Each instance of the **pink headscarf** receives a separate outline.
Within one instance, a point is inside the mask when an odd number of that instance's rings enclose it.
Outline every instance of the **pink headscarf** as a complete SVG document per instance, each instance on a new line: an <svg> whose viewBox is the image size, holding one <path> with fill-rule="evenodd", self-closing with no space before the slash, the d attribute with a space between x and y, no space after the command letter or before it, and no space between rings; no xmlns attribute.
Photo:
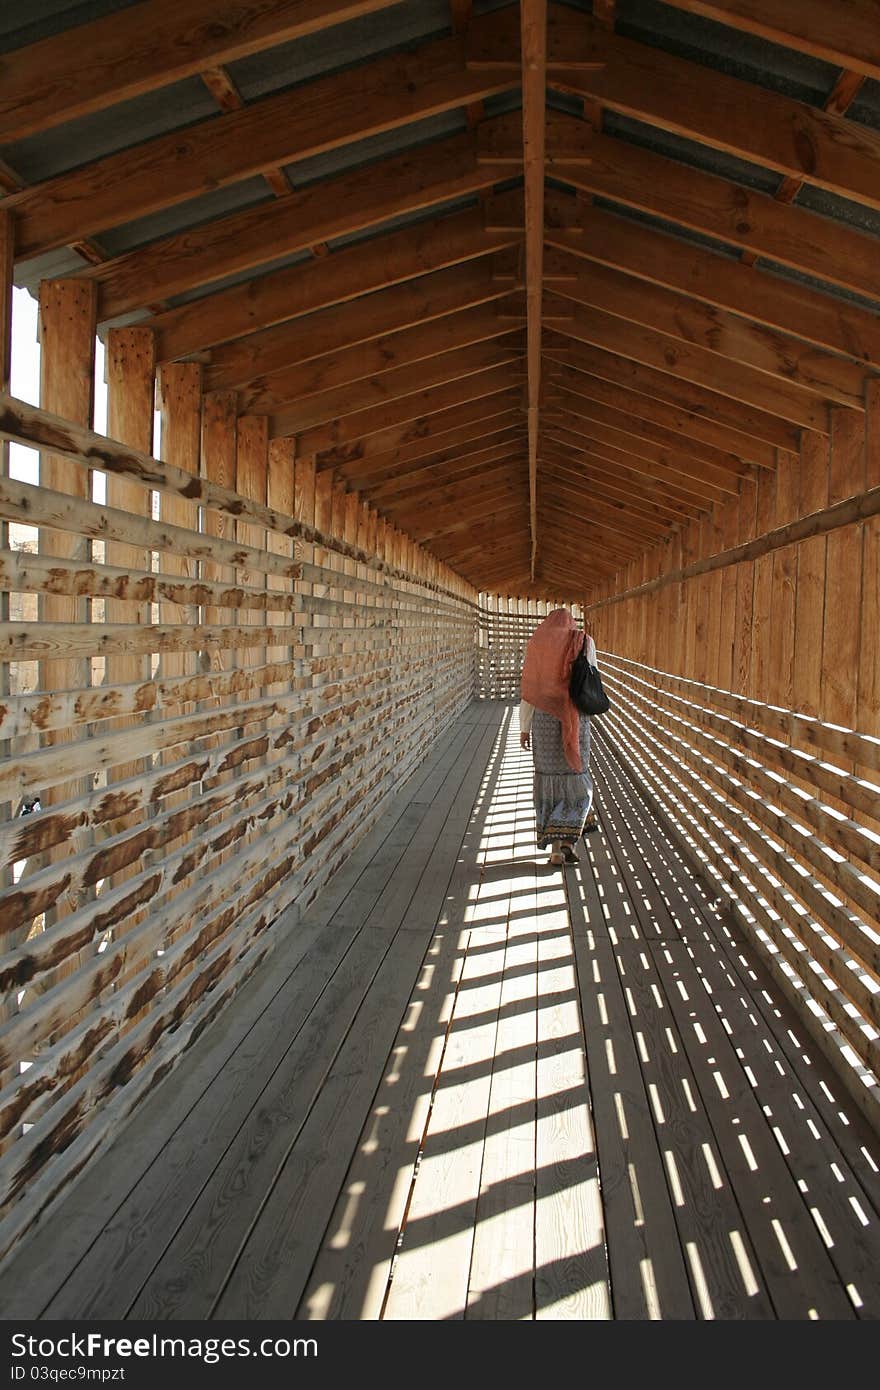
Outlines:
<svg viewBox="0 0 880 1390"><path fill-rule="evenodd" d="M579 714L569 695L569 684L572 665L580 649L584 637L568 609L557 609L549 614L536 628L527 645L521 680L521 697L537 709L558 718L562 727L562 743L566 761L574 772L583 772L579 743Z"/></svg>

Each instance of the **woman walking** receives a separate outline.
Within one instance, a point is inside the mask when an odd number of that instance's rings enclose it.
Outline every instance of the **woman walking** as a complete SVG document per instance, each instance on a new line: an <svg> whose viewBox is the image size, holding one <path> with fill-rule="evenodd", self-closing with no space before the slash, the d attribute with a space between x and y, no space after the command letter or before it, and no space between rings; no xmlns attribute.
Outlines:
<svg viewBox="0 0 880 1390"><path fill-rule="evenodd" d="M537 626L527 645L521 681L520 732L522 748L532 748L534 765L534 797L538 848L551 847L550 864L576 862L574 847L585 829L595 829L595 821L590 821L594 785L589 771L590 723L588 716L579 714L568 693L572 665L585 638L568 609L556 609ZM592 638L587 635L586 656L594 664L597 652Z"/></svg>

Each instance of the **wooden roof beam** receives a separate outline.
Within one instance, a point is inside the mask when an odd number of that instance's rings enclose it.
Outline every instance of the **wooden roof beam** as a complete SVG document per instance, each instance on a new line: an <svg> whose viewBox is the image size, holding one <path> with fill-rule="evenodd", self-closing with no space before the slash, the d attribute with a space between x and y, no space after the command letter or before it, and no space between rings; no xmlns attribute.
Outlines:
<svg viewBox="0 0 880 1390"><path fill-rule="evenodd" d="M580 15L583 36L580 47L602 66L551 74L551 82L570 94L593 99L612 110L816 186L876 209L880 209L880 143L873 131L763 87L603 29L587 15ZM570 11L564 21L571 26Z"/></svg>
<svg viewBox="0 0 880 1390"><path fill-rule="evenodd" d="M590 164L559 164L553 172L580 192L593 193L672 222L865 296L880 299L880 267L876 253L876 238L804 208L778 202L773 197L619 139L593 133Z"/></svg>
<svg viewBox="0 0 880 1390"><path fill-rule="evenodd" d="M735 496L738 491L740 475L682 455L618 429L584 418L578 417L548 426L549 433L569 438L571 442L582 441L582 446L626 455L668 470L681 476L682 480L692 479L711 484L720 493Z"/></svg>
<svg viewBox="0 0 880 1390"><path fill-rule="evenodd" d="M677 381L681 380L725 396L742 407L750 408L799 429L807 429L827 435L830 430L828 403L791 384L786 385L751 367L723 358L704 349L603 311L575 306L572 320L558 324L560 333L581 342L616 353L652 370L669 374Z"/></svg>
<svg viewBox="0 0 880 1390"><path fill-rule="evenodd" d="M659 423L694 440L728 452L747 463L771 469L776 468L776 446L733 427L729 422L717 423L707 400L681 398L672 402L640 389L641 382L627 382L621 372L620 383L614 374L618 365L600 351L568 344L561 340L562 347L549 342L545 348L545 357L554 363L552 392L554 401L560 399L560 387L565 394L603 402L627 413L636 419ZM575 409L575 401L566 403L566 408Z"/></svg>
<svg viewBox="0 0 880 1390"><path fill-rule="evenodd" d="M461 419L461 407L479 401L488 411L487 400L496 395L503 395L508 399L513 388L520 392L526 379L521 358L484 371L473 373L432 388L417 390L401 398L377 404L300 431L289 427L284 417L270 420L270 437L298 434L297 456L302 457L344 447L373 434L382 434L399 426L408 426L401 437L413 440L424 437L431 416L443 414L445 419Z"/></svg>
<svg viewBox="0 0 880 1390"><path fill-rule="evenodd" d="M272 415L272 436L297 434L352 417L380 402L384 407L400 398L412 398L415 407L417 398L429 389L516 364L522 360L521 335L515 332L493 341L486 341L441 353L429 359L399 366L382 374L281 405Z"/></svg>
<svg viewBox="0 0 880 1390"><path fill-rule="evenodd" d="M473 135L466 132L340 175L292 193L281 202L263 203L160 239L82 272L80 278L93 279L99 287L99 321L258 267L274 259L305 251L315 244L374 227L406 213L414 213L452 199L486 193L497 179L509 176L509 169L477 162ZM218 333L213 317L207 321L211 335L194 341L197 348L280 320L271 316L280 304L282 309L291 272L306 272L309 262L272 272L243 286L234 286L157 317L154 325L164 334L176 324L190 322L186 309L200 322L210 306L223 329ZM392 283L456 261L433 261L430 253L437 223L423 223L385 234L392 254L383 283ZM515 229L486 228L494 203L490 197L484 211L439 215L451 238L457 226L473 226L483 245L479 254L517 243L522 238L522 221ZM370 243L333 251L329 259L344 284L346 262L356 255L375 260L374 245ZM426 240L426 263L407 270L420 237ZM242 297L246 288L255 296L249 319ZM400 275L394 270L398 242L404 264Z"/></svg>
<svg viewBox="0 0 880 1390"><path fill-rule="evenodd" d="M292 320L407 281L516 245L517 237L503 232L485 232L480 207L465 210L376 238L364 246L350 246L320 260L307 261L186 303L152 317L158 361L171 361Z"/></svg>
<svg viewBox="0 0 880 1390"><path fill-rule="evenodd" d="M5 203L16 210L17 255L31 256L247 178L391 129L399 128L518 85L511 73L473 70L465 62L465 38L456 36L426 42L411 52L387 54L357 67L358 100L351 101L351 71L325 76L259 100L240 111L153 138L11 196ZM470 29L490 39L499 24L492 13L475 19Z"/></svg>
<svg viewBox="0 0 880 1390"><path fill-rule="evenodd" d="M351 400L356 399L360 383L377 380L391 382L396 372L424 363L426 373L432 373L436 362L456 350L491 341L512 332L510 320L499 315L498 306L490 302L479 304L363 342L296 363L288 368L259 376L239 390L239 410L245 414L262 414L275 412L290 403L303 403L344 387L352 388ZM308 322L300 329L303 337L308 338Z"/></svg>
<svg viewBox="0 0 880 1390"><path fill-rule="evenodd" d="M738 456L684 435L681 431L675 431L619 409L604 404L599 393L591 395L588 381L583 374L575 373L554 363L552 382L552 407L549 399L544 416L545 421L555 419L564 424L566 414L607 426L617 428L635 439L642 439L739 476L749 471L750 464ZM572 382L571 378L577 378L577 386Z"/></svg>
<svg viewBox="0 0 880 1390"><path fill-rule="evenodd" d="M594 323L595 333L584 332L581 324L579 340L561 332L548 333L544 354L580 370L581 365L591 374L640 392L648 396L713 420L774 447L797 452L800 442L800 431L797 426L718 391L698 384L677 374L674 344L670 343L671 362L663 359L670 371L650 365L638 356L638 334L616 333L605 336L598 324ZM659 360L663 351L656 339L652 344L649 334L644 342L644 356ZM587 336L600 340L589 343Z"/></svg>
<svg viewBox="0 0 880 1390"><path fill-rule="evenodd" d="M358 490L368 489L373 495L385 488L421 486L447 476L452 476L480 466L503 450L519 449L525 446L525 430L517 423L509 427L467 444L403 464L393 462L380 469L359 472L355 469L336 469L337 475Z"/></svg>
<svg viewBox="0 0 880 1390"><path fill-rule="evenodd" d="M702 507L728 500L731 494L718 488L711 483L679 473L669 468L607 446L574 436L566 438L563 432L547 431L547 445L561 451L574 462L582 455L587 456L598 467L617 465L619 469L644 477L673 489L674 496Z"/></svg>
<svg viewBox="0 0 880 1390"><path fill-rule="evenodd" d="M544 224L546 75L547 0L520 0L523 109L523 159L525 190L525 268L527 315L527 410L531 547L531 573L534 578L538 542L536 498L541 368Z"/></svg>
<svg viewBox="0 0 880 1390"><path fill-rule="evenodd" d="M192 76L213 65L226 63L392 5L397 0L277 0L271 5L243 4L230 0L143 0L136 6L34 43L3 58L0 68L0 144L4 144Z"/></svg>
<svg viewBox="0 0 880 1390"><path fill-rule="evenodd" d="M739 30L880 80L880 34L876 4L871 0L848 0L844 6L837 0L666 0L671 6L705 17Z"/></svg>
<svg viewBox="0 0 880 1390"><path fill-rule="evenodd" d="M524 423L521 407L522 390L513 382L507 390L467 401L457 400L425 414L413 421L398 422L360 436L348 436L346 441L317 451L317 470L378 461L382 467L400 461L411 461L494 432L503 418L506 427L513 420Z"/></svg>
<svg viewBox="0 0 880 1390"><path fill-rule="evenodd" d="M554 288L557 296L656 331L732 362L763 372L781 386L792 385L823 399L854 409L864 410L865 367L749 321L745 317L701 303L679 293L599 264L594 264ZM551 253L553 266L578 272L579 259L564 252Z"/></svg>

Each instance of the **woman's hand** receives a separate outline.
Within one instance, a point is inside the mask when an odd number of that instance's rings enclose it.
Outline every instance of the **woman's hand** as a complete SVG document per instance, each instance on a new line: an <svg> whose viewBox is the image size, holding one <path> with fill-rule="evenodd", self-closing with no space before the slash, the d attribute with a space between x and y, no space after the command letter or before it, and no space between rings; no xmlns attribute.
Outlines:
<svg viewBox="0 0 880 1390"><path fill-rule="evenodd" d="M520 737L520 741L522 749L530 749L530 732L521 732Z"/></svg>

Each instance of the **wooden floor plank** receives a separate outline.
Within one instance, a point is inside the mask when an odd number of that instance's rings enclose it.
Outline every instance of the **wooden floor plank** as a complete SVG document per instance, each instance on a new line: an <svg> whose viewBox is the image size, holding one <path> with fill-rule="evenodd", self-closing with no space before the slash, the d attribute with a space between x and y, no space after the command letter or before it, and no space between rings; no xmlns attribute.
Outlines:
<svg viewBox="0 0 880 1390"><path fill-rule="evenodd" d="M129 1316L152 1318L203 1318L211 1313L247 1240L330 1072L373 981L378 977L407 908L424 863L424 843L417 846L415 834L354 942L250 1116L212 1175L211 1183L194 1204L165 1254L129 1311ZM452 769L422 820L434 827L429 838L435 838L460 789L470 762L492 738L492 731L475 725L461 761ZM417 963L410 978L408 994L419 969Z"/></svg>

